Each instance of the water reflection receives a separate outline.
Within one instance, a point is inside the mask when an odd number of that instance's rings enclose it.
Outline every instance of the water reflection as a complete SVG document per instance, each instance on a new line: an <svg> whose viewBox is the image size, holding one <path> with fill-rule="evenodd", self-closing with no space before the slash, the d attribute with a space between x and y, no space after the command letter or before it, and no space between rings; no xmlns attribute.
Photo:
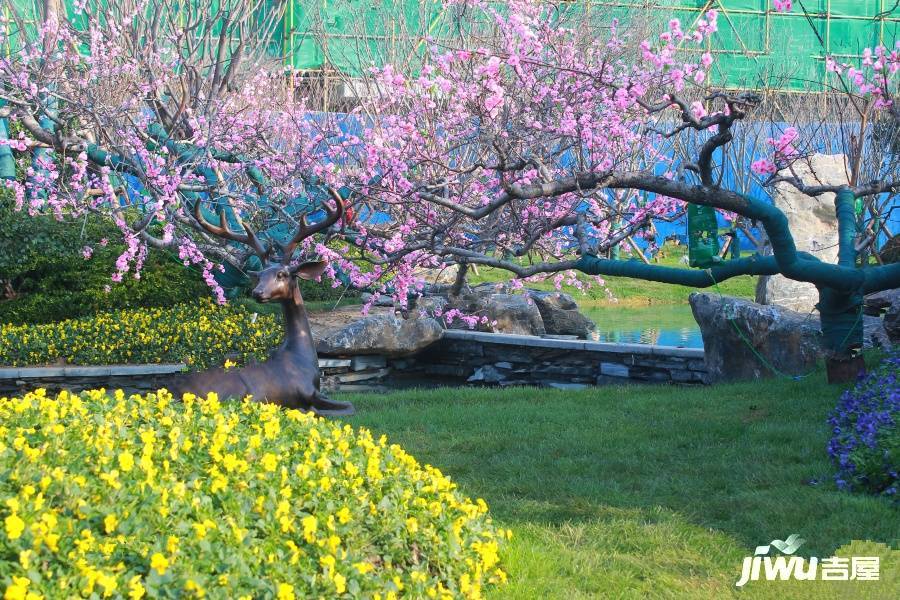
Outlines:
<svg viewBox="0 0 900 600"><path fill-rule="evenodd" d="M596 341L626 343L636 343L674 346L690 348L702 348L703 344L699 328L688 305L662 305L632 308L588 306L581 308L582 312L591 318L597 325L597 330L593 336Z"/></svg>

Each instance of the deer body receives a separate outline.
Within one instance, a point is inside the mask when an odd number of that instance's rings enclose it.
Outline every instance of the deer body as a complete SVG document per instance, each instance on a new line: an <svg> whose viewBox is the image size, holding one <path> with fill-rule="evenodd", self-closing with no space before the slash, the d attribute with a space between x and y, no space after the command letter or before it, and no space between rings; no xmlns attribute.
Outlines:
<svg viewBox="0 0 900 600"><path fill-rule="evenodd" d="M292 301L282 301L285 324L285 338L281 345L273 351L265 362L253 364L237 369L226 370L219 368L183 376L174 382L172 391L178 396L186 392L202 395L212 390L221 398L241 399L249 395L256 401L269 402L288 408L310 411L325 416L344 416L354 414L353 404L330 400L320 392L320 374L314 342L309 326L305 306L296 304Z"/></svg>
<svg viewBox="0 0 900 600"><path fill-rule="evenodd" d="M335 192L336 210L325 209L329 216L322 222L310 227L303 219L294 238L283 248L283 256L281 262L269 262L269 251L261 248L255 235L245 226L246 236L237 240L255 247L265 268L256 274L259 281L252 294L258 302L280 301L283 310L285 334L283 343L274 350L265 362L253 364L237 369L226 370L219 368L183 376L173 381L172 390L176 397L188 392L203 396L212 390L221 398L242 399L249 395L256 401L273 403L284 407L309 411L325 416L343 416L354 414L353 404L330 400L320 392L320 374L315 346L297 279L318 280L327 265L322 261L301 263L297 266L289 265L298 241L338 221L343 211L343 203ZM198 221L204 228L219 235L236 235L223 228L203 223L198 213Z"/></svg>

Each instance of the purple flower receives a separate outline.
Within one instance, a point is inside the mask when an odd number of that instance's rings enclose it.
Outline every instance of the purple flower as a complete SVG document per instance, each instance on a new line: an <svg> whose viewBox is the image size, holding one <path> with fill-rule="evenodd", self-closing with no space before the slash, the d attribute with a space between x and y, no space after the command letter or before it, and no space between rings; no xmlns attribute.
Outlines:
<svg viewBox="0 0 900 600"><path fill-rule="evenodd" d="M896 427L900 414L900 356L891 356L883 361L879 367L859 379L855 387L842 394L836 408L828 417L827 422L833 432L826 448L829 456L836 467L835 482L839 490L860 491L895 496L897 491L899 465L897 451L900 446L900 433Z"/></svg>

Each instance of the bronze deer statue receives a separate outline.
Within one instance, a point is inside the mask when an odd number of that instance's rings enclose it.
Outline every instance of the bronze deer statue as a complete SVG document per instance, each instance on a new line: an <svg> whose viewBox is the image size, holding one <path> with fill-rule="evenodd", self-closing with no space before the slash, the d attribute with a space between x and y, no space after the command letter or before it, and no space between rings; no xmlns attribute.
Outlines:
<svg viewBox="0 0 900 600"><path fill-rule="evenodd" d="M195 204L193 214L198 224L211 234L245 244L251 247L264 264L262 270L251 274L259 280L251 295L259 302L279 301L282 306L285 329L284 342L263 362L229 370L218 368L181 376L175 380L171 391L178 397L187 392L203 395L213 390L221 398L243 398L250 395L254 400L312 412L324 416L346 416L355 413L352 403L330 400L320 390L320 375L316 350L297 279L317 280L325 269L326 262L304 262L291 267L293 253L301 241L333 225L343 216L345 208L342 198L334 189L328 189L336 204L335 209L325 205L326 217L323 221L310 225L305 214L300 220L296 231L288 243L282 246L282 258L278 261L271 260L271 247L266 248L250 228L238 219L246 234L236 233L229 228L223 208L219 211L220 225L209 223L200 211L199 202Z"/></svg>

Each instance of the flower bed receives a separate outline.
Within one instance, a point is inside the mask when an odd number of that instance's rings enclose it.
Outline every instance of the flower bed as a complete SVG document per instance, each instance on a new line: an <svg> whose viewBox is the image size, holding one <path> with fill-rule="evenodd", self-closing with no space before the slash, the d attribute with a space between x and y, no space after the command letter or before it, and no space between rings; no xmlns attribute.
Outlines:
<svg viewBox="0 0 900 600"><path fill-rule="evenodd" d="M101 313L91 317L38 325L0 325L0 364L15 366L46 364L62 359L71 364L161 363L184 362L192 368L203 368L223 364L227 355L235 355L239 363L251 358L263 359L271 348L281 342L282 328L273 315L260 315L255 319L246 308L236 305L220 306L207 299L197 303L183 304L167 308L147 308Z"/></svg>
<svg viewBox="0 0 900 600"><path fill-rule="evenodd" d="M28 592L48 597L84 596L257 598L352 597L478 597L484 588L506 579L498 564L498 546L509 533L494 526L483 501L464 498L449 479L368 431L259 403L219 403L215 396L174 402L167 392L128 397L96 390L50 397L40 390L22 397L0 400L0 467L6 475L0 482L0 516L5 524L0 543L0 579L7 597L25 597Z"/></svg>
<svg viewBox="0 0 900 600"><path fill-rule="evenodd" d="M840 489L890 495L897 495L900 466L900 431L897 426L900 419L900 355L886 359L875 369L858 382L854 388L844 392L836 408L829 417L829 423L833 429L833 436L828 445L828 453L837 468L835 480Z"/></svg>

